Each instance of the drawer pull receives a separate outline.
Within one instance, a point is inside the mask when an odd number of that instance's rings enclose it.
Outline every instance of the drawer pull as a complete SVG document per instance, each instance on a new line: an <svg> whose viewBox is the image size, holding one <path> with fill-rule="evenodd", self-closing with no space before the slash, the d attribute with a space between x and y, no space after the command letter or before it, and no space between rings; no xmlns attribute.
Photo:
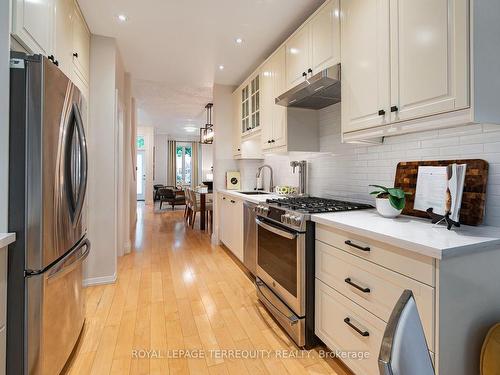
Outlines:
<svg viewBox="0 0 500 375"><path fill-rule="evenodd" d="M366 287L362 287L359 285L353 282L352 282L351 278L346 278L344 281L348 284L357 289L363 292L364 293L370 293L370 288Z"/></svg>
<svg viewBox="0 0 500 375"><path fill-rule="evenodd" d="M354 243L350 240L346 240L345 243L347 245L363 251L368 252L370 251L370 247L366 246L366 247L361 246Z"/></svg>
<svg viewBox="0 0 500 375"><path fill-rule="evenodd" d="M368 337L369 336L369 332L365 330L366 331L364 331L357 327L353 324L351 322L350 318L346 317L344 320L345 323L359 334L364 337Z"/></svg>

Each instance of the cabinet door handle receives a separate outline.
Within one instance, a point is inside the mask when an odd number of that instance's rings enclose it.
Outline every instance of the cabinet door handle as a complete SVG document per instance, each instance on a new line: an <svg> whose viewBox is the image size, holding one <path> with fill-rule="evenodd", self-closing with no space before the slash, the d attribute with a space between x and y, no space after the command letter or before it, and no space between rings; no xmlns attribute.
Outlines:
<svg viewBox="0 0 500 375"><path fill-rule="evenodd" d="M303 77L307 77L307 73L305 72L303 72L302 75Z"/></svg>
<svg viewBox="0 0 500 375"><path fill-rule="evenodd" d="M73 55L75 58L79 58L77 57L79 56L77 52L74 52Z"/></svg>
<svg viewBox="0 0 500 375"><path fill-rule="evenodd" d="M368 252L371 250L369 246L364 247L360 245L358 245L354 243L350 240L346 240L345 243L347 245L363 251Z"/></svg>
<svg viewBox="0 0 500 375"><path fill-rule="evenodd" d="M58 60L55 60L54 63L56 66L59 66Z"/></svg>
<svg viewBox="0 0 500 375"><path fill-rule="evenodd" d="M53 63L54 62L54 58L55 60L54 55L50 55L47 57L49 61L50 59Z"/></svg>
<svg viewBox="0 0 500 375"><path fill-rule="evenodd" d="M307 72L312 74L313 72L312 68L310 68L307 70L309 71Z"/></svg>
<svg viewBox="0 0 500 375"><path fill-rule="evenodd" d="M352 323L351 322L350 318L346 317L344 320L345 323L359 334L364 337L368 337L369 336L369 332L365 330L364 331L361 329L357 327Z"/></svg>
<svg viewBox="0 0 500 375"><path fill-rule="evenodd" d="M275 142L274 138L273 140L271 140L272 143L276 143Z"/></svg>
<svg viewBox="0 0 500 375"><path fill-rule="evenodd" d="M384 116L386 112L384 111L386 110L379 110L378 113L379 116Z"/></svg>
<svg viewBox="0 0 500 375"><path fill-rule="evenodd" d="M231 200L231 203L234 203L232 204L237 203L233 200Z"/></svg>
<svg viewBox="0 0 500 375"><path fill-rule="evenodd" d="M392 106L391 108L391 112L397 112L399 110L397 106Z"/></svg>
<svg viewBox="0 0 500 375"><path fill-rule="evenodd" d="M226 198L224 197L221 199L226 200Z"/></svg>
<svg viewBox="0 0 500 375"><path fill-rule="evenodd" d="M362 287L359 285L355 283L350 279L352 278L347 278L343 281L348 284L357 289L363 292L364 293L370 293L370 288L366 287Z"/></svg>

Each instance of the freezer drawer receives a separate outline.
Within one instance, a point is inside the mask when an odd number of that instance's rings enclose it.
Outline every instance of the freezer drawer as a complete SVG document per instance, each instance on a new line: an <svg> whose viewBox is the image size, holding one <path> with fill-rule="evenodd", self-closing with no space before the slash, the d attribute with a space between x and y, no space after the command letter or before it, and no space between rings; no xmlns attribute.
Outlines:
<svg viewBox="0 0 500 375"><path fill-rule="evenodd" d="M27 319L28 329L28 370L30 374L51 375L60 373L71 353L82 329L84 322L84 297L82 283L82 264L90 250L90 243L85 239L72 251L44 273L27 278L28 296L28 315Z"/></svg>

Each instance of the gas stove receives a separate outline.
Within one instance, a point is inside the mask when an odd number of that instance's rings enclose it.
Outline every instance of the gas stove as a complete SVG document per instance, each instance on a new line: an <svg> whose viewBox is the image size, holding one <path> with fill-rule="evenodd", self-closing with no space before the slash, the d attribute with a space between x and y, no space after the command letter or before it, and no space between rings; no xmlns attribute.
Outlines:
<svg viewBox="0 0 500 375"><path fill-rule="evenodd" d="M278 199L269 199L264 203L259 204L256 208L257 215L279 223L299 231L305 230L306 221L310 220L311 214L338 212L374 208L371 205L337 200L312 197L289 197Z"/></svg>

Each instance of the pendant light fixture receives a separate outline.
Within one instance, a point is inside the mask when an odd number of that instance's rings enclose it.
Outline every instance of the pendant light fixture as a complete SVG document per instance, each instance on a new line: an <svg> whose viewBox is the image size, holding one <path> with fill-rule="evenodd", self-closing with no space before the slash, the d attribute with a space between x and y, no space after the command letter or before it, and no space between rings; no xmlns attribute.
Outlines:
<svg viewBox="0 0 500 375"><path fill-rule="evenodd" d="M207 144L212 144L213 142L214 136L214 132L212 120L212 113L213 103L209 103L204 107L207 111L207 121L205 126L201 128L200 129L200 143Z"/></svg>

